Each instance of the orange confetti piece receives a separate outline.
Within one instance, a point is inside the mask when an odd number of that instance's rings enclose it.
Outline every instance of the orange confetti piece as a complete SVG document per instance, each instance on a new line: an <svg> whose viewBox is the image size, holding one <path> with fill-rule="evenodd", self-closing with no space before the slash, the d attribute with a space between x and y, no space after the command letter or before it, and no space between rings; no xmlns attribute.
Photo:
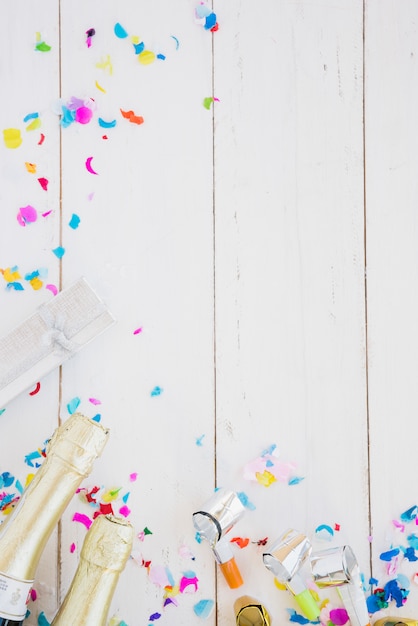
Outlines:
<svg viewBox="0 0 418 626"><path fill-rule="evenodd" d="M129 120L132 123L134 123L139 125L143 123L145 119L141 116L137 116L132 110L128 111L124 111L120 108L121 113L124 118Z"/></svg>
<svg viewBox="0 0 418 626"><path fill-rule="evenodd" d="M36 168L37 168L36 164L31 163L27 162L25 162L25 166L28 172L31 173L36 173Z"/></svg>
<svg viewBox="0 0 418 626"><path fill-rule="evenodd" d="M235 537L230 540L231 543L236 543L241 549L245 547L249 544L250 541L249 538L248 538Z"/></svg>

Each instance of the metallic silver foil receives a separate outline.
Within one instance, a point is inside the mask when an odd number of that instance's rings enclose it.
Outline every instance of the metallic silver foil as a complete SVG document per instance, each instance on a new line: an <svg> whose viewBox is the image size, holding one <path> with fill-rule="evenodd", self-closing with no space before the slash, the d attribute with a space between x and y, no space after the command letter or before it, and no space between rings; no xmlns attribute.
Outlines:
<svg viewBox="0 0 418 626"><path fill-rule="evenodd" d="M267 546L266 550L263 554L263 562L267 569L269 569L282 584L288 585L299 571L310 555L311 549L311 544L307 537L298 531L293 529L289 529L269 546Z"/></svg>
<svg viewBox="0 0 418 626"><path fill-rule="evenodd" d="M201 510L193 513L193 523L196 530L200 533L202 537L208 541L213 548L223 535L227 533L244 514L245 509L241 501L235 492L224 490L218 490L203 506Z"/></svg>

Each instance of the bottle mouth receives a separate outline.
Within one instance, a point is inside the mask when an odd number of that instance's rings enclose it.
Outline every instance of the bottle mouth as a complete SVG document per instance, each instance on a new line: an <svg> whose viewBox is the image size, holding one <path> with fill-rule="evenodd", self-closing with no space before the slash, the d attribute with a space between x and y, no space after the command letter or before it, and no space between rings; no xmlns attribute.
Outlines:
<svg viewBox="0 0 418 626"><path fill-rule="evenodd" d="M270 626L270 618L264 606L260 604L248 604L239 610L236 616L236 626Z"/></svg>

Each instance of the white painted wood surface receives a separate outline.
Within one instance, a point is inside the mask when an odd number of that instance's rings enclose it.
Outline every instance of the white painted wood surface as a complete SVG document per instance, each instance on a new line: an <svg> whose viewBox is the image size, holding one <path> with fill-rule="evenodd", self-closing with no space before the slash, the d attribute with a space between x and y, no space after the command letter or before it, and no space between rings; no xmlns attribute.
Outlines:
<svg viewBox="0 0 418 626"><path fill-rule="evenodd" d="M234 551L245 581L243 588L231 591L216 570L208 545L197 544L191 518L218 485L244 492L254 505L231 533L254 541L276 537L290 526L307 533L317 548L351 544L365 577L386 581L380 553L405 539L390 522L417 501L414 483L416 426L416 214L417 4L411 0L337 0L331 4L314 1L213 2L220 29L212 34L194 21L195 2L89 0L17 2L1 5L0 73L2 84L0 129L21 128L23 143L13 151L0 144L0 269L17 265L22 274L47 267L47 282L63 288L84 275L117 318L117 324L44 379L37 395L20 394L0 416L1 473L8 470L24 481L29 470L23 457L40 446L60 421L68 418L68 402L80 397L79 410L93 417L97 412L111 431L110 442L85 486L129 491L130 517L138 534L146 527L153 533L137 539L133 556L121 577L110 612L131 626L148 625L153 614L162 613L157 624L175 626L201 623L192 608L201 599L217 600L207 625L234 625L233 601L245 592L266 604L275 624L288 623L287 608L297 608L288 594L278 591L255 543ZM38 599L30 605L29 626L34 626L41 611L51 620L75 572L86 528L72 521L73 513L89 510L76 496L44 553L36 581ZM243 479L245 465L275 443L284 462L293 462L301 484L276 483L267 488ZM54 295L44 286L36 292L23 278L24 292L9 291L0 275L1 335ZM198 592L175 595L178 605L163 607L163 590L153 583L140 559L169 568L177 585L184 571L194 570L199 580ZM92 97L98 107L91 123L60 128L56 102ZM412 581L407 607L389 613L418 618L418 593L413 579L414 563L400 566ZM142 66L133 52L132 35L166 58ZM50 215L22 228L16 220L17 210L29 204ZM341 525L331 544L319 540L314 531L320 524ZM41 115L42 128L27 133L23 118L36 110ZM136 126L121 116L120 109L142 115L145 123ZM37 31L52 48L49 52L34 51ZM100 128L97 118L117 121L115 128ZM128 38L116 38L114 24L124 25ZM40 175L50 179L46 193L35 179ZM95 27L91 48L86 45L85 31ZM51 251L59 245L67 250L60 261ZM68 226L73 213L81 218L77 230ZM25 161L37 164L37 175L26 172ZM205 97L216 98L208 110L202 105ZM85 170L89 156L97 176Z"/></svg>

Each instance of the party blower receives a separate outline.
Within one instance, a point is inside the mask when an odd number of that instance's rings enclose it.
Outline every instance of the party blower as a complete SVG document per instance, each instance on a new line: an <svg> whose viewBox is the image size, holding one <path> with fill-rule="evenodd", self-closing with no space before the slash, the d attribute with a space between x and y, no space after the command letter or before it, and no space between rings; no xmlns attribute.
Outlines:
<svg viewBox="0 0 418 626"><path fill-rule="evenodd" d="M311 561L312 573L315 582L319 588L325 588L336 587L347 611L352 626L370 626L370 620L365 597L362 586L359 567L355 556L350 546L340 546L311 554Z"/></svg>
<svg viewBox="0 0 418 626"><path fill-rule="evenodd" d="M196 530L200 533L201 537L207 540L210 545L216 560L230 588L234 589L240 587L243 583L242 577L234 558L230 542L225 536L226 534L242 516L245 510L241 501L235 492L223 490L219 490L203 505L202 510L193 513L193 523Z"/></svg>
<svg viewBox="0 0 418 626"><path fill-rule="evenodd" d="M307 537L298 531L293 529L289 529L267 548L265 553L263 553L263 562L267 569L271 571L279 582L287 588L294 597L303 613L310 621L316 621L320 614L320 609L314 599L308 588L307 588L301 575L301 569L310 555L311 551L311 545Z"/></svg>

